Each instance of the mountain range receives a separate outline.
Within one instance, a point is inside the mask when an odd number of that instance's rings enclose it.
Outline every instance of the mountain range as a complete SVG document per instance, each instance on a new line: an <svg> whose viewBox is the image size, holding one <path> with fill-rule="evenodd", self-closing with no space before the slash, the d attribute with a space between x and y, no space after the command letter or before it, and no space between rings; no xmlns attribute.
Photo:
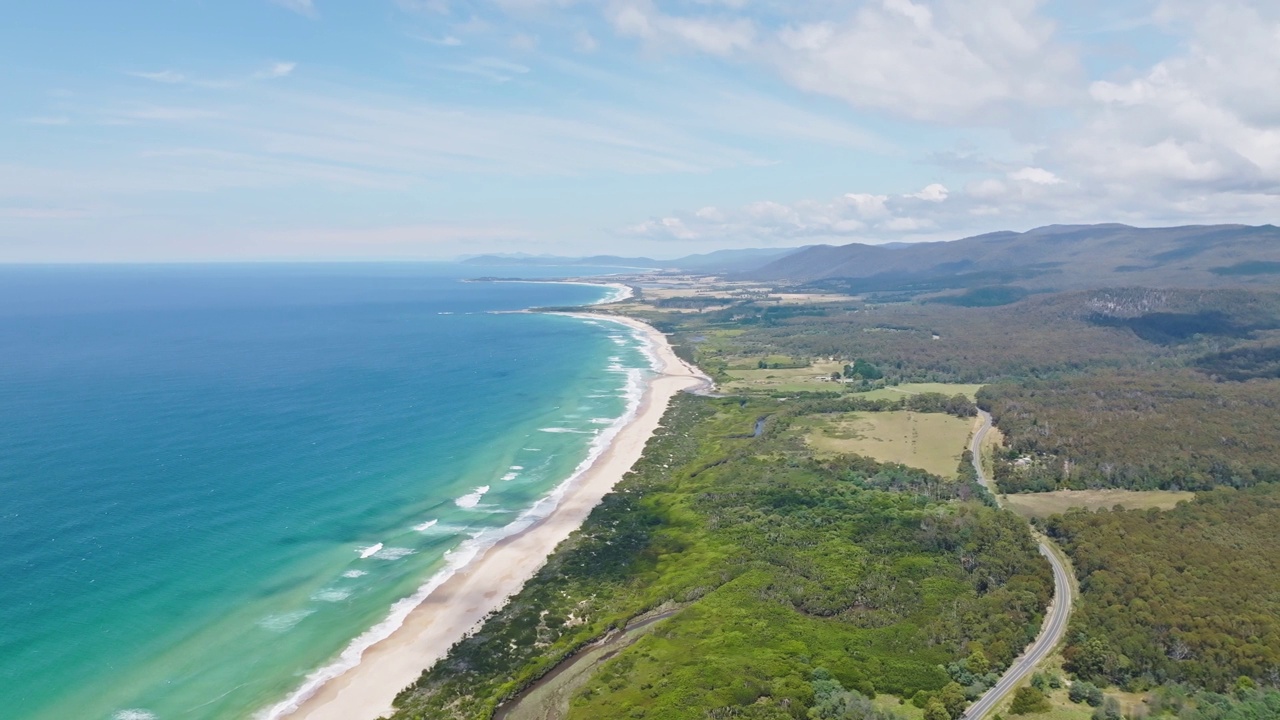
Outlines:
<svg viewBox="0 0 1280 720"><path fill-rule="evenodd" d="M931 242L892 247L858 244L807 247L740 274L738 278L814 286L851 292L905 292L914 294L982 291L996 300L1033 292L1126 286L1198 288L1243 287L1274 288L1280 285L1280 228L1269 226L1224 225L1141 228L1118 224L1096 225L1053 225L1022 232L998 232L947 242Z"/></svg>
<svg viewBox="0 0 1280 720"><path fill-rule="evenodd" d="M785 256L806 249L802 248L766 249L731 249L691 255L669 260L660 260L644 257L627 257L608 255L580 257L516 254L494 254L471 257L461 261L465 264L491 266L583 266L670 270L700 273L728 273L745 272L760 267Z"/></svg>

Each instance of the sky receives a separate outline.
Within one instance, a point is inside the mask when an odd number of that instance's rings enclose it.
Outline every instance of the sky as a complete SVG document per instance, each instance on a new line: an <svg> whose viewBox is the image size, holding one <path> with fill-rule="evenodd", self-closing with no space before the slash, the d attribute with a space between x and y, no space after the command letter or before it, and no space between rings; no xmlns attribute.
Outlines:
<svg viewBox="0 0 1280 720"><path fill-rule="evenodd" d="M0 34L0 262L72 262L443 259L484 252L643 255L662 259L723 248L924 241L1059 223L1123 222L1138 225L1278 222L1280 213L1280 2L1270 0L247 0L39 0L6 4Z"/></svg>

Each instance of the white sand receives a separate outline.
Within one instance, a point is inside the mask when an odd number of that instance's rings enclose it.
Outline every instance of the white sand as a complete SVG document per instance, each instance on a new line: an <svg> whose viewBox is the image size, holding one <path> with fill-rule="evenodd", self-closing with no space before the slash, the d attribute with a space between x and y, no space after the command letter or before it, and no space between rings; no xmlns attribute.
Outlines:
<svg viewBox="0 0 1280 720"><path fill-rule="evenodd" d="M393 698L446 653L453 644L471 632L491 612L501 607L543 564L554 548L580 526L588 514L638 460L649 438L654 433L672 397L682 391L710 385L708 377L676 356L663 334L643 322L614 316L568 313L577 317L621 322L647 334L659 374L648 384L634 420L619 431L611 444L577 480L550 515L524 531L504 539L441 585L410 613L405 622L386 639L368 648L357 666L323 686L288 717L309 720L370 720L391 714Z"/></svg>

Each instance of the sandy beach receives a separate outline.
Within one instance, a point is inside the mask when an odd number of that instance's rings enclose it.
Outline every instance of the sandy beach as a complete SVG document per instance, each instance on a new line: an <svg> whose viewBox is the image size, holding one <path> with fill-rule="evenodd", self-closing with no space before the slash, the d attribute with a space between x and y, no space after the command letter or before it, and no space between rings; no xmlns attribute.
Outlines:
<svg viewBox="0 0 1280 720"><path fill-rule="evenodd" d="M423 670L439 660L455 642L476 628L486 615L502 606L541 567L554 548L580 526L588 514L637 461L672 398L679 392L710 384L705 375L676 356L664 335L649 325L629 318L585 313L563 313L570 316L623 323L647 335L657 372L648 384L633 420L620 430L608 447L566 490L561 502L547 517L528 528L499 542L447 580L410 613L401 627L384 640L368 648L357 666L324 685L287 718L291 720L373 720L391 713L394 696L417 679Z"/></svg>

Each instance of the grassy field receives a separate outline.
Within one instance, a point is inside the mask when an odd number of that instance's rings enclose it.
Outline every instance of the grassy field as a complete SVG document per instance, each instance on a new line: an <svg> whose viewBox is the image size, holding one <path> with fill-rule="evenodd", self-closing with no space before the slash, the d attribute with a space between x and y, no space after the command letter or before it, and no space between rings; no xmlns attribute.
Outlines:
<svg viewBox="0 0 1280 720"><path fill-rule="evenodd" d="M873 700L874 705L879 709L891 711L906 720L922 720L924 711L908 702L903 703L897 696L886 694L878 694Z"/></svg>
<svg viewBox="0 0 1280 720"><path fill-rule="evenodd" d="M787 369L730 369L729 374L733 379L724 385L724 390L729 393L756 390L778 390L786 392L821 391L840 391L844 385L830 381L830 374L843 370L843 364L836 362L819 362L807 368Z"/></svg>
<svg viewBox="0 0 1280 720"><path fill-rule="evenodd" d="M1013 696L1011 691L1006 697L987 718L993 718L998 714L1010 720L1014 718L1027 718L1027 720L1091 720L1095 708L1083 703L1079 704L1070 701L1066 682L1068 675L1062 669L1063 660L1059 651L1049 655L1037 670L1044 675L1056 675L1063 680L1063 687L1055 690L1049 690L1045 693L1052 708L1046 712L1019 716L1010 714L1008 710ZM1134 713L1145 706L1145 695L1141 693L1125 693L1113 687L1103 689L1105 695L1116 699L1120 702L1123 713Z"/></svg>
<svg viewBox="0 0 1280 720"><path fill-rule="evenodd" d="M1037 517L1042 518L1065 512L1072 508L1083 508L1091 510L1108 509L1118 505L1128 509L1139 509L1156 508L1164 510L1172 509L1178 502L1194 500L1194 493L1173 491L1131 491L1111 489L1097 490L1067 490L1043 493L1008 494L1002 498L1006 506L1023 517L1030 518Z"/></svg>
<svg viewBox="0 0 1280 720"><path fill-rule="evenodd" d="M815 419L806 440L817 454L859 454L884 462L892 462L922 469L944 477L956 477L960 457L972 428L972 421L936 413L918 413L907 411L838 414L825 419Z"/></svg>
<svg viewBox="0 0 1280 720"><path fill-rule="evenodd" d="M1046 693L1051 705L1050 711L1021 716L1009 714L1008 705L1012 698L1012 693L988 718L1000 715L1007 719L1022 718L1029 720L1091 720L1095 708L1085 704L1072 703L1068 697L1068 690L1065 686L1057 690L1051 690ZM906 720L922 720L924 711L907 702L901 705L897 697L881 693L873 701L878 708L896 713ZM1131 712L1145 705L1142 694L1123 693L1113 688L1105 691L1107 695L1118 698L1125 712ZM1056 670L1060 677L1065 678L1065 674Z"/></svg>
<svg viewBox="0 0 1280 720"><path fill-rule="evenodd" d="M924 383L905 383L898 386L875 390L859 395L870 399L893 399L900 398L904 394L917 394L929 392L934 392L949 395L962 394L974 400L976 392L984 385L978 384Z"/></svg>

